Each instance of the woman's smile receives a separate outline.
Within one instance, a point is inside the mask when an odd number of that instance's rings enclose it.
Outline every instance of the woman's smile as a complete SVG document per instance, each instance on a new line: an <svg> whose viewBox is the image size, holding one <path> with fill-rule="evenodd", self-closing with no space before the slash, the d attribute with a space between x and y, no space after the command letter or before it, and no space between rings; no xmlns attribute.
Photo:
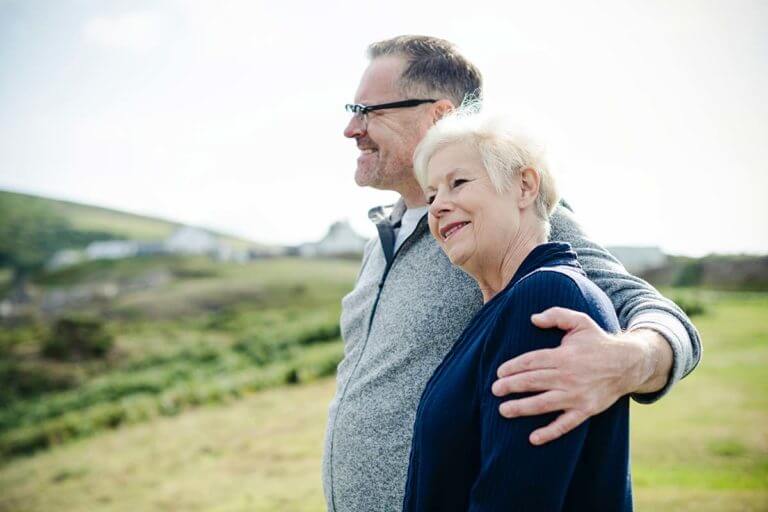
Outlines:
<svg viewBox="0 0 768 512"><path fill-rule="evenodd" d="M466 226L471 223L468 221L464 221L460 222L453 222L448 224L439 230L442 237L443 241L446 241L454 235L460 231Z"/></svg>

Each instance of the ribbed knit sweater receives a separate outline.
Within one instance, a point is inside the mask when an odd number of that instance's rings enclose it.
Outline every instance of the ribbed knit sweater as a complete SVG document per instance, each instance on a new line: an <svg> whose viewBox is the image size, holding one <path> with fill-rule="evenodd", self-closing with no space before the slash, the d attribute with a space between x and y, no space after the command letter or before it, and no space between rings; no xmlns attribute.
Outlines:
<svg viewBox="0 0 768 512"><path fill-rule="evenodd" d="M508 359L533 350L559 346L564 333L557 329L540 329L531 324L530 315L551 307L560 306L586 313L607 332L619 331L618 319L607 296L586 278L568 244L551 243L538 246L528 255L508 285L481 308L427 383L416 414L403 511L407 512L428 511L450 512L515 510L536 512L606 510L621 512L632 510L629 464L629 399L624 396L608 409L557 440L542 446L533 446L528 440L530 433L554 420L558 413L508 419L499 415L499 406L504 400L493 395L491 391L498 366ZM530 394L510 395L519 399Z"/></svg>

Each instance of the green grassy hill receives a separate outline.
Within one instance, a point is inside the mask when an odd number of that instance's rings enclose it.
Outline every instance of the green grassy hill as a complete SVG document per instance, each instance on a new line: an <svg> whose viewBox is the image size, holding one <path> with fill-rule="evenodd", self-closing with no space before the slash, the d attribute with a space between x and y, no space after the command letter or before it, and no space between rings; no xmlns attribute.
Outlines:
<svg viewBox="0 0 768 512"><path fill-rule="evenodd" d="M34 208L43 209L52 213L57 217L67 222L71 228L79 231L88 232L108 233L119 239L129 239L147 241L158 241L166 238L182 224L176 222L105 208L72 202L13 192L0 190L0 204L7 204L17 208L22 205L27 208ZM236 248L261 247L257 243L233 236L209 230L213 234L220 236L222 240Z"/></svg>
<svg viewBox="0 0 768 512"><path fill-rule="evenodd" d="M58 216L69 221L74 228L85 231L97 231L114 233L116 237L149 241L165 239L175 228L180 227L178 223L119 211L77 203L3 191L0 195L0 201L15 197L26 202L35 203L47 207Z"/></svg>

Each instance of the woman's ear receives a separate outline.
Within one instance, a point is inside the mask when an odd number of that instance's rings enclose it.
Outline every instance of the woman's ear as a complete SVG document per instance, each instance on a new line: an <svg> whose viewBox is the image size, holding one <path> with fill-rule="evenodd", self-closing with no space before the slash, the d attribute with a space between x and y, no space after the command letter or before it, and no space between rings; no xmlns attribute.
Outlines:
<svg viewBox="0 0 768 512"><path fill-rule="evenodd" d="M520 208L524 208L534 203L536 200L539 194L541 179L539 172L533 168L529 167L524 167L520 172L520 181L519 179L520 195L519 204Z"/></svg>

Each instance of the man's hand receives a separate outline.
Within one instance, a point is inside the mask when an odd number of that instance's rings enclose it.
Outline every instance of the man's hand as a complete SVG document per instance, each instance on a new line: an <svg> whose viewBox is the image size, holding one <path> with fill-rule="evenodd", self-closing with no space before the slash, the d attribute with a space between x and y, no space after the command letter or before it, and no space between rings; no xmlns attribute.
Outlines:
<svg viewBox="0 0 768 512"><path fill-rule="evenodd" d="M643 329L617 334L607 334L586 314L556 307L532 316L532 322L539 328L558 328L566 332L559 347L528 352L506 362L499 367L497 373L499 378L492 386L492 394L501 397L511 393L542 392L533 396L505 402L500 405L500 413L507 418L536 415L557 411L564 411L554 422L533 432L529 439L532 444L541 445L560 437L578 426L588 418L607 409L620 397L633 392L650 392L663 388L673 361L671 348L661 335L650 329Z"/></svg>

